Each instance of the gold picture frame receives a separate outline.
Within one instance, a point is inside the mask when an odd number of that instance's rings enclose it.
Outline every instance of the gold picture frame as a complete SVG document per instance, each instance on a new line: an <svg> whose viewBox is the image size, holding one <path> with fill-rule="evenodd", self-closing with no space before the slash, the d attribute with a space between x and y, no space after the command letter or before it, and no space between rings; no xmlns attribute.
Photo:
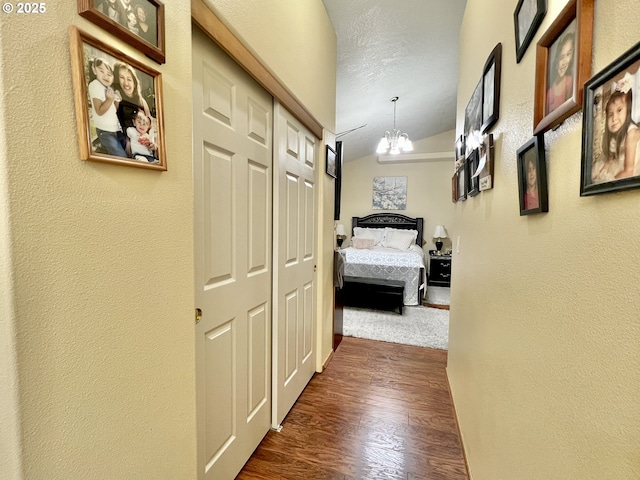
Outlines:
<svg viewBox="0 0 640 480"><path fill-rule="evenodd" d="M167 170L163 119L161 74L72 25L69 29L73 83L80 155L83 160L87 160L155 170Z"/></svg>

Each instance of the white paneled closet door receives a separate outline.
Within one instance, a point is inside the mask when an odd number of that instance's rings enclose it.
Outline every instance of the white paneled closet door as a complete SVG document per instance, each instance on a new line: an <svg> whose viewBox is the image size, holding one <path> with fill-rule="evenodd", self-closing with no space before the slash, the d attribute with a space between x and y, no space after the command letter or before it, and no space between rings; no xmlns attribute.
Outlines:
<svg viewBox="0 0 640 480"><path fill-rule="evenodd" d="M274 300L273 410L273 427L277 428L297 399L315 372L315 305L317 282L316 268L317 182L319 153L316 138L277 102L274 108L275 124L274 157L277 169L274 180L274 271L275 275Z"/></svg>
<svg viewBox="0 0 640 480"><path fill-rule="evenodd" d="M272 173L273 98L202 32L193 27L193 140L195 240L195 303L202 311L202 319L196 326L196 364L198 461L199 479L233 480L271 426L272 349Z"/></svg>

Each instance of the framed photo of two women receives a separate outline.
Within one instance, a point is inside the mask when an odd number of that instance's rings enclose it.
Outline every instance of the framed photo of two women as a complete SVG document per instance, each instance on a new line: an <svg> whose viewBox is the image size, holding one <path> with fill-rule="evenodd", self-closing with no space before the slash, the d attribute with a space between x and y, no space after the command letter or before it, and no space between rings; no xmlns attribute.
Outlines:
<svg viewBox="0 0 640 480"><path fill-rule="evenodd" d="M156 170L167 170L163 122L161 74L71 25L69 29L76 116L81 159Z"/></svg>
<svg viewBox="0 0 640 480"><path fill-rule="evenodd" d="M157 0L78 0L78 13L100 27L129 44L160 64L165 64L164 5Z"/></svg>

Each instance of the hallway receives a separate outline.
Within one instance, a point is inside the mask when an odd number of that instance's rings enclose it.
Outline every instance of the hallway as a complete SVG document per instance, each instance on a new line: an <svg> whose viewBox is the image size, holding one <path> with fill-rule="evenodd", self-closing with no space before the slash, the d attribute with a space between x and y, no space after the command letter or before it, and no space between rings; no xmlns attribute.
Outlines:
<svg viewBox="0 0 640 480"><path fill-rule="evenodd" d="M285 419L281 433L269 432L237 478L241 480L256 479L313 479L368 480L373 479L436 480L467 480L467 476L447 384L445 371L447 351L345 337L324 372L315 376Z"/></svg>

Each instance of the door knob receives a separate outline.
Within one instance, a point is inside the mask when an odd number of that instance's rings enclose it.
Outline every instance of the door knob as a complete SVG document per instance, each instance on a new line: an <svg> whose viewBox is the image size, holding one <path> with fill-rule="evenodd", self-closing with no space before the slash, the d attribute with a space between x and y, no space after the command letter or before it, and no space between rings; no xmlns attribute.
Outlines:
<svg viewBox="0 0 640 480"><path fill-rule="evenodd" d="M201 321L202 317L202 311L200 308L196 308L195 311L195 323L197 324Z"/></svg>

